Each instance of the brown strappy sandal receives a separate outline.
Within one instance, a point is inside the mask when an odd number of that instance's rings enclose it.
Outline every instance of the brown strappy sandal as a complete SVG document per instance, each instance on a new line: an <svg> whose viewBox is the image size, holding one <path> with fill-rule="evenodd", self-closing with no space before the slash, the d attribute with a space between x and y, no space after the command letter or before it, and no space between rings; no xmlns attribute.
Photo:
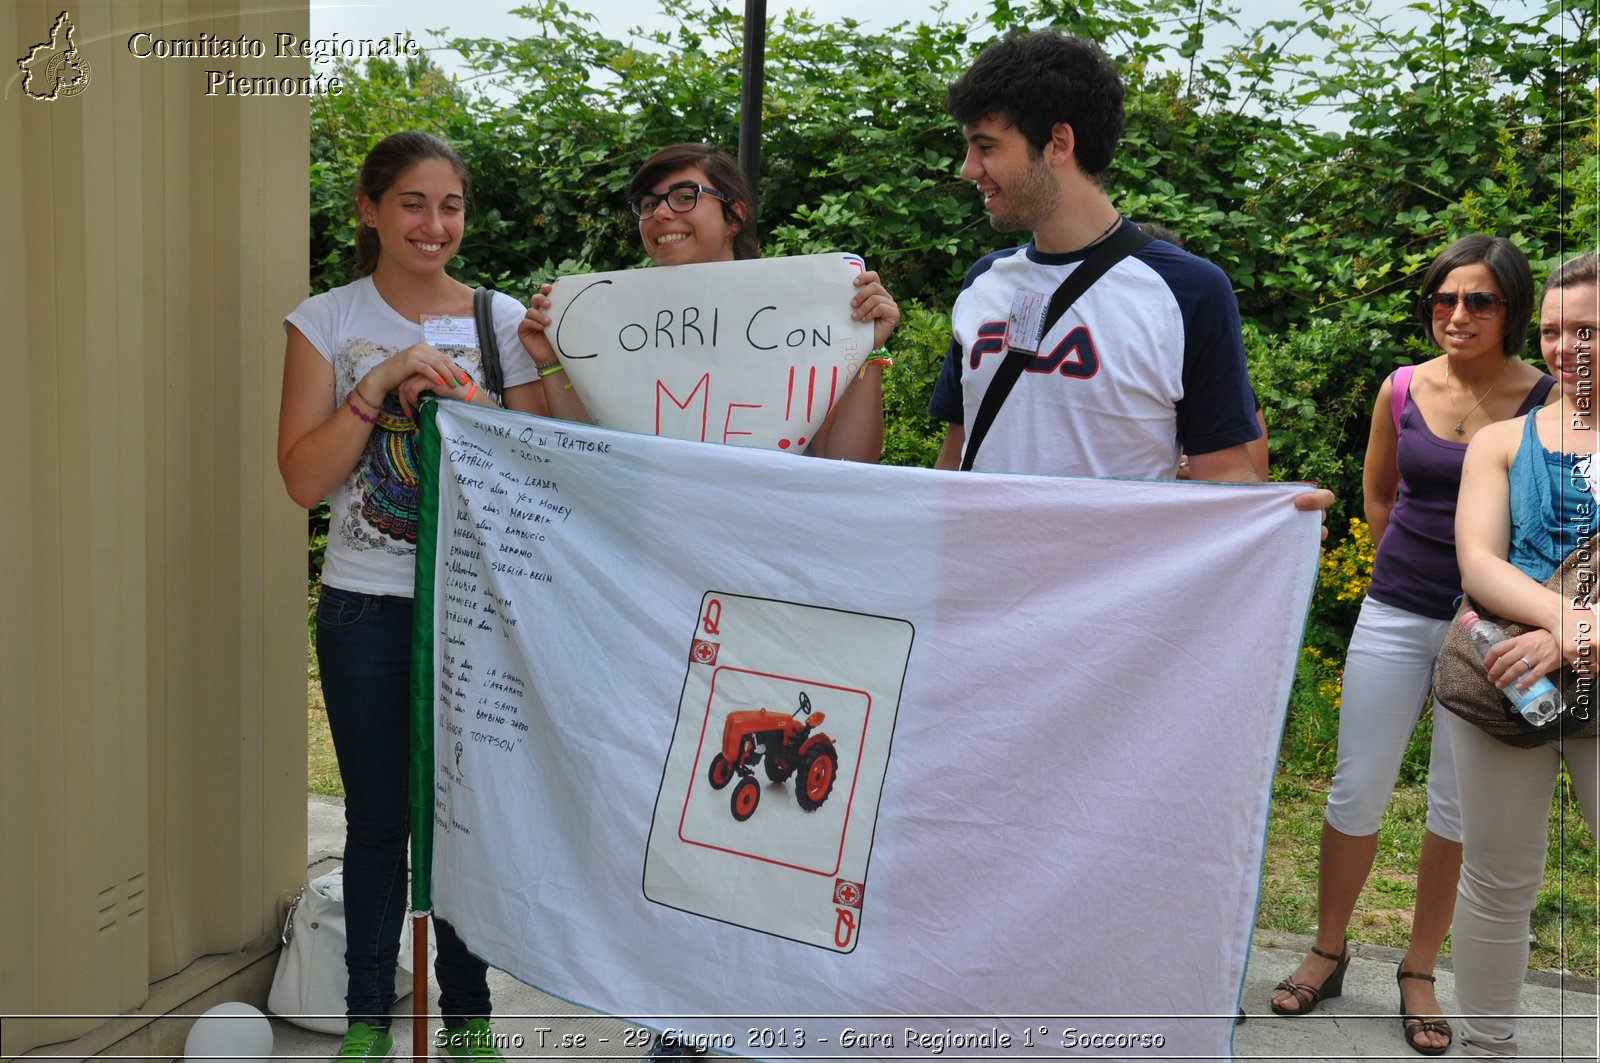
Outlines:
<svg viewBox="0 0 1600 1063"><path fill-rule="evenodd" d="M1428 1018L1407 1014L1402 991L1399 1012L1402 1019L1403 1037L1408 1045L1419 1054L1434 1056L1444 1054L1453 1042L1453 1030L1445 1018ZM1445 1045L1433 1047L1418 1043L1417 1036L1424 1033L1435 1033L1444 1035L1447 1039ZM1397 969L1397 989L1405 978L1416 979L1436 983L1436 976Z"/></svg>
<svg viewBox="0 0 1600 1063"><path fill-rule="evenodd" d="M1291 1010L1269 1000L1270 1010L1279 1015L1292 1017L1312 1014L1321 1002L1341 995L1343 980L1351 957L1346 939L1340 955L1329 954L1313 945L1310 950L1313 954L1326 959L1337 961L1337 966L1324 980L1320 986L1313 987L1286 979L1274 986L1274 992L1281 990L1289 992L1299 1003L1298 1010Z"/></svg>

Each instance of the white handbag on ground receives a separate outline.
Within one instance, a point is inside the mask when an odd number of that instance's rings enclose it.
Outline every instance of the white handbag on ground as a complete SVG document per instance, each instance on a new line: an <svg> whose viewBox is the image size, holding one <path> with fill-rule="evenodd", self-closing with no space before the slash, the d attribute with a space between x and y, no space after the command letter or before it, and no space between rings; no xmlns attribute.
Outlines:
<svg viewBox="0 0 1600 1063"><path fill-rule="evenodd" d="M341 866L303 885L290 906L281 935L282 948L268 999L268 1011L291 1023L318 1032L342 1034L347 1030L346 1008L347 970L345 962L346 934ZM395 986L397 999L407 996L412 990L412 936L409 915L403 924Z"/></svg>

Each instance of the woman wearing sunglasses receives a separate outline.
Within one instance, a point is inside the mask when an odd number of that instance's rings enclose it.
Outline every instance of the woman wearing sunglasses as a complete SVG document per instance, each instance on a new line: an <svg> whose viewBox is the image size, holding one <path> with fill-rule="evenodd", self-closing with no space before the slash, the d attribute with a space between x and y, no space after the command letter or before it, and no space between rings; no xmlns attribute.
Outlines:
<svg viewBox="0 0 1600 1063"><path fill-rule="evenodd" d="M1521 419L1481 430L1465 457L1456 530L1463 584L1474 604L1531 629L1492 647L1484 663L1496 686L1526 688L1566 664L1578 674L1594 675L1594 607L1565 598L1544 585L1572 551L1586 544L1596 530L1593 467L1596 448L1593 379L1595 333L1600 327L1600 254L1592 251L1556 269L1547 284L1539 319L1540 346L1549 370L1560 379L1560 399ZM1461 780L1465 848L1453 945L1464 1054L1500 1057L1517 1055L1515 1014L1527 967L1529 920L1543 882L1552 794L1561 765L1592 833L1600 819L1600 739L1577 737L1591 712L1581 687L1573 686L1562 736L1525 749L1501 740L1458 716L1443 712Z"/></svg>
<svg viewBox="0 0 1600 1063"><path fill-rule="evenodd" d="M1344 670L1337 763L1323 824L1319 868L1317 934L1310 954L1273 992L1269 1006L1280 1015L1306 1015L1340 992L1349 958L1347 929L1376 854L1379 825L1431 684L1434 663L1452 617L1461 582L1455 554L1454 516L1463 459L1472 436L1491 423L1523 414L1540 404L1555 381L1517 356L1525 347L1534 286L1526 255L1506 238L1471 235L1452 243L1433 261L1424 278L1418 312L1426 337L1443 353L1421 364L1396 371L1379 387L1364 465L1364 509L1377 550L1371 581L1350 641ZM1445 1052L1453 1037L1435 996L1433 966L1450 926L1461 859L1461 825L1455 773L1445 729L1435 724L1430 755L1426 829L1419 859L1410 945L1397 970L1403 1038L1413 1050L1430 1056Z"/></svg>
<svg viewBox="0 0 1600 1063"><path fill-rule="evenodd" d="M628 206L636 218L644 251L659 266L752 259L759 254L748 221L754 212L754 197L735 160L720 150L698 143L681 143L655 152L636 172L629 187ZM871 462L880 460L883 440L882 371L889 363L886 358L871 358L860 377L849 385L804 452L808 455ZM548 284L532 300L522 323L521 338L539 368L552 415L577 422L591 419L577 391L567 381L544 330L552 324ZM873 349L881 350L900 317L898 306L883 286L876 272L866 271L855 278L856 291L851 302L853 319L874 322Z"/></svg>

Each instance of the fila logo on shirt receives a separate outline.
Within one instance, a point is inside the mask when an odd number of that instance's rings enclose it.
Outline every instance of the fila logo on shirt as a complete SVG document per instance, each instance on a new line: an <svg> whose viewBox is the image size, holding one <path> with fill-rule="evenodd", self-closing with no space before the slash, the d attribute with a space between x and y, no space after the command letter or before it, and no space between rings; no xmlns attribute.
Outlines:
<svg viewBox="0 0 1600 1063"><path fill-rule="evenodd" d="M1040 374L1058 373L1069 378L1089 379L1097 373L1099 367L1098 358L1092 339L1087 328L1080 326L1073 329L1050 351L1036 354L1025 368L1026 372ZM983 324L978 331L978 339L973 343L968 356L970 370L976 371L986 355L1003 355L1006 349L1005 338L1007 322L1002 320Z"/></svg>

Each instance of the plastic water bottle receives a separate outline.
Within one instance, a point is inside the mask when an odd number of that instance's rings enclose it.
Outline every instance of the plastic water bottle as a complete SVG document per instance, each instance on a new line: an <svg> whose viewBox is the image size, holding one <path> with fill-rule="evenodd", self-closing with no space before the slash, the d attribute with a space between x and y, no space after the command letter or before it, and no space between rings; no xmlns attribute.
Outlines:
<svg viewBox="0 0 1600 1063"><path fill-rule="evenodd" d="M1560 692L1547 677L1542 676L1527 690L1516 689L1520 677L1501 691L1525 720L1533 726L1542 726L1558 718L1564 709L1564 702ZM1511 637L1500 625L1483 619L1475 611L1467 611L1460 616L1460 621L1481 662L1492 647Z"/></svg>

